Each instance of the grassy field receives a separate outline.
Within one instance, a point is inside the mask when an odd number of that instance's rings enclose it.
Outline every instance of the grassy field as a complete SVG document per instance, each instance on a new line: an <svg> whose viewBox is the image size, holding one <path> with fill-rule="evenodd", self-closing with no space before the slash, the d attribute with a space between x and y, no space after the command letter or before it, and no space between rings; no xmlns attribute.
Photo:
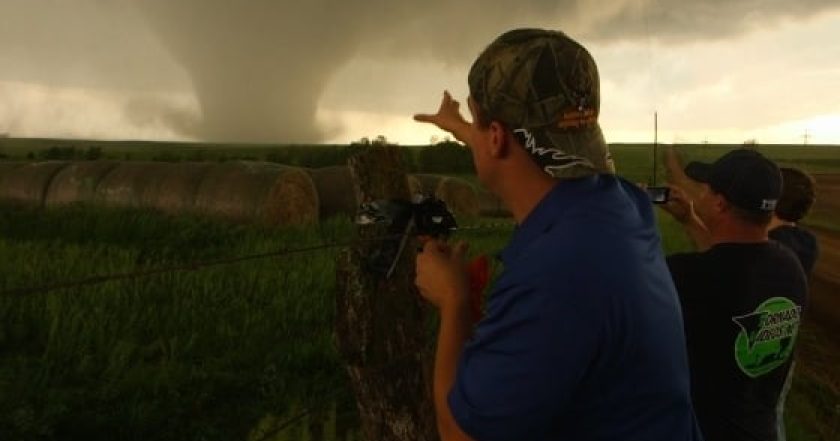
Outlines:
<svg viewBox="0 0 840 441"><path fill-rule="evenodd" d="M22 296L0 296L0 434L2 439L204 439L356 439L356 417L352 398L332 341L335 247L320 251L206 269ZM351 236L352 225L340 219L311 228L275 230L225 224L189 217L174 218L138 211L110 211L81 207L45 211L5 207L0 210L0 291L106 274L342 241ZM471 243L474 253L497 253L509 237L510 228L498 227L489 230L458 233ZM666 216L660 218L666 251L686 249L689 243L683 232ZM791 420L792 440L817 440L808 423ZM813 390L803 395L796 388L790 406L812 416L814 403L798 403L795 397L812 398ZM304 417L284 429L273 431L304 411Z"/></svg>
<svg viewBox="0 0 840 441"><path fill-rule="evenodd" d="M184 272L21 296L0 296L0 439L63 439L247 440L357 439L355 406L332 341L335 261L337 246L319 251ZM45 211L0 205L0 291L88 277L344 241L352 235L352 225L345 220L335 220L313 227L281 230L228 224L192 217L169 217L147 212L74 207ZM171 161L192 160L265 159L316 167L343 158L347 146L318 146L314 153L303 146L249 146L0 139L0 154L8 159L42 158L49 155ZM828 440L837 423L835 407L840 398L805 375L797 375L789 401L789 432L793 441ZM840 147L758 146L781 163L799 166L813 172L839 172ZM612 146L619 173L636 182L650 181L652 149L643 145ZM457 235L471 242L473 253L497 253L508 239L510 227L464 232ZM688 239L668 216L660 216L660 228L667 253L691 248ZM709 159L734 146L679 146L686 159ZM434 156L423 157L416 147L406 156L415 170L434 165ZM460 159L457 175L476 181L463 164L465 151L456 152ZM473 219L461 224L498 221ZM818 347L820 337L809 340Z"/></svg>
<svg viewBox="0 0 840 441"><path fill-rule="evenodd" d="M328 426L327 434L355 430L355 409L332 342L335 259L338 247L283 258L263 259L232 265L38 294L0 297L0 439L145 439L248 439L259 439L257 426L267 430L306 409L313 424ZM352 236L352 224L339 220L304 229L273 230L217 223L196 218L175 218L137 211L108 211L78 207L48 211L3 207L0 211L0 291L106 274L345 241ZM469 237L477 251L488 252L498 247L498 236ZM307 418L271 439L300 439L300 430L309 431Z"/></svg>
<svg viewBox="0 0 840 441"><path fill-rule="evenodd" d="M26 296L0 299L0 358L0 431L19 435L13 439L242 439L261 418L271 415L281 416L312 405L350 408L331 341L332 305L329 293L334 260L331 254L311 253L288 259L269 259L236 265ZM45 213L4 209L0 218L0 290L186 262L270 251L315 243L349 233L348 225L328 224L316 229L272 231L211 223L200 219L160 217L150 213L106 212L76 208Z"/></svg>

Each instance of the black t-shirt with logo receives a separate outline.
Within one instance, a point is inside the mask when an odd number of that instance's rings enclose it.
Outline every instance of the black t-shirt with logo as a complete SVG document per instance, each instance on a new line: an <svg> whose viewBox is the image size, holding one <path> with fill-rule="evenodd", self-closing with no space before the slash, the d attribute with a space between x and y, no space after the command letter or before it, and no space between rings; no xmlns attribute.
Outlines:
<svg viewBox="0 0 840 441"><path fill-rule="evenodd" d="M795 253L803 267L806 275L810 275L818 255L818 243L816 237L810 232L797 226L784 225L773 229L768 232L770 238L788 247Z"/></svg>
<svg viewBox="0 0 840 441"><path fill-rule="evenodd" d="M776 405L790 366L802 312L806 303L807 282L801 266L793 252L774 241L745 244L730 243L719 244L704 252L672 255L667 259L682 305L692 383L692 396L697 416L706 441L776 440Z"/></svg>

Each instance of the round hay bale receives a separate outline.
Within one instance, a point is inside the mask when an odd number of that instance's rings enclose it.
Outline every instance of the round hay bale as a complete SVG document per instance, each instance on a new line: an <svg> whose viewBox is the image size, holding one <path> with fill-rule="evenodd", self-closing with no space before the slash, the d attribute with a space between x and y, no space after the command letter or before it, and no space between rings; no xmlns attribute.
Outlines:
<svg viewBox="0 0 840 441"><path fill-rule="evenodd" d="M161 163L150 164L145 171L154 178L144 186L140 199L143 206L153 208L168 214L176 214L187 213L195 211L195 203L202 180L208 172L216 164L199 162L187 163Z"/></svg>
<svg viewBox="0 0 840 441"><path fill-rule="evenodd" d="M313 181L318 195L319 203L319 213L321 219L326 219L337 215L354 216L358 209L359 204L355 193L352 176L348 166L334 166L307 170Z"/></svg>
<svg viewBox="0 0 840 441"><path fill-rule="evenodd" d="M94 201L110 206L142 208L147 207L143 198L146 187L154 184L155 176L149 172L156 164L152 162L122 162L105 174L96 187Z"/></svg>
<svg viewBox="0 0 840 441"><path fill-rule="evenodd" d="M482 216L495 217L509 217L512 215L508 208L505 206L500 198L494 194L484 189L479 189L477 191L481 217Z"/></svg>
<svg viewBox="0 0 840 441"><path fill-rule="evenodd" d="M63 205L80 202L90 202L94 200L96 188L104 176L120 163L112 161L87 161L83 162L74 162L69 164L57 173L50 184L45 199L45 206L51 206Z"/></svg>
<svg viewBox="0 0 840 441"><path fill-rule="evenodd" d="M480 213L478 197L476 190L470 183L462 179L444 176L423 174L414 175L419 181L425 194L431 194L444 201L449 209L454 213L462 215L473 216L478 216Z"/></svg>
<svg viewBox="0 0 840 441"><path fill-rule="evenodd" d="M25 163L4 171L0 183L0 200L3 200L31 205L43 205L49 187L51 182L58 172L69 164L65 161L48 161L46 162Z"/></svg>
<svg viewBox="0 0 840 441"><path fill-rule="evenodd" d="M314 183L307 173L302 169L264 162L235 162L215 165L206 172L199 186L195 202L195 209L200 212L237 221L255 221L268 225L293 225L317 222L319 202Z"/></svg>

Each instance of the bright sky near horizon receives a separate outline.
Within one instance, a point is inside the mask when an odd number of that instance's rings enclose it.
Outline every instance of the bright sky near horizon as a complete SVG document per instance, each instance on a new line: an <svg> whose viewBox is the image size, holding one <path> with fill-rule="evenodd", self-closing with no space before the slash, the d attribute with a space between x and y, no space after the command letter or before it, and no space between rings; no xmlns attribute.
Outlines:
<svg viewBox="0 0 840 441"><path fill-rule="evenodd" d="M435 111L445 88L463 102L467 96L466 75L472 60L497 34L517 26L561 28L589 49L598 63L601 77L601 125L609 142L647 142L653 139L653 112L659 112L659 142L762 143L840 144L840 3L835 0L747 0L682 2L678 0L523 0L513 12L472 0L454 6L442 0L412 1L383 8L381 2L361 1L351 6L336 0L302 2L254 0L246 4L221 0L130 0L55 2L44 0L0 0L0 135L108 139L159 139L260 142L344 142L381 135L401 144L423 144L446 135L433 127L413 122L412 113Z"/></svg>

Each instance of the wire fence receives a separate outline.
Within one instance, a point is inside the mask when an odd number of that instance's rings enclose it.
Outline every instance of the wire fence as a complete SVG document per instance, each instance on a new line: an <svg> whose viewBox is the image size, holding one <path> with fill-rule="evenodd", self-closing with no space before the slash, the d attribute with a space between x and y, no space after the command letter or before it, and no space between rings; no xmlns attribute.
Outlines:
<svg viewBox="0 0 840 441"><path fill-rule="evenodd" d="M370 238L351 238L344 232L327 237L322 231L318 238L296 243L301 245L264 252L177 263L173 265L142 268L136 270L92 275L73 280L60 281L34 286L25 286L0 292L0 296L4 296L14 304L19 300L34 299L32 295L79 288L85 288L108 283L136 279L145 279L164 274L192 272L264 259L291 259L303 255L316 255L316 259L320 259L317 254L340 248L356 246L365 243L404 239L406 234L387 234ZM348 418L355 421L357 411L351 401L345 398L354 396L351 384L334 383L328 392L309 402L301 403L305 407L285 411L253 432L252 440L264 440L275 439L283 433L300 430L317 430L319 423L323 428L335 423L334 418ZM419 353L411 353L379 361L376 365L364 366L365 370L386 371L406 368L406 363L418 360ZM461 226L456 231L465 233L498 230L508 230L514 226L511 222L488 222ZM358 431L359 427L355 423L350 426L350 431ZM102 378L103 385L108 382ZM116 292L123 291L117 287Z"/></svg>
<svg viewBox="0 0 840 441"><path fill-rule="evenodd" d="M365 239L359 239L339 241L333 241L328 243L248 255L202 261L189 262L179 265L144 269L134 271L111 274L94 275L76 280L57 282L36 286L16 288L8 290L0 291L0 296L18 296L44 293L58 290L69 289L101 284L115 281L137 279L162 274L197 271L217 266L232 265L254 260L286 257L299 254L322 251L330 249L348 247L369 242L379 242L406 238L401 234L391 234ZM501 222L467 226L458 228L459 231L477 231L512 228L515 224L508 222Z"/></svg>
<svg viewBox="0 0 840 441"><path fill-rule="evenodd" d="M43 293L59 290L83 287L123 280L140 279L162 274L198 271L219 266L232 265L255 260L289 257L302 254L317 253L332 249L355 246L367 242L376 242L405 238L403 234L390 234L367 239L353 239L322 241L317 244L292 248L287 248L261 253L190 262L170 266L141 269L134 271L110 274L94 275L80 279L53 283L37 286L17 288L0 292L0 296L19 296ZM273 423L259 432L254 439L260 441L269 440L291 428L306 422L309 417L316 417L321 414L340 397L350 392L349 384L345 384L323 403L314 404ZM510 229L516 224L508 222L484 223L459 227L457 231L468 232L475 232ZM825 419L830 420L829 427L831 440L840 432L840 407L834 405L832 414ZM406 360L403 358L390 360L375 368L379 369L390 369L404 364ZM416 357L415 353L407 356ZM347 413L347 409L340 411Z"/></svg>

